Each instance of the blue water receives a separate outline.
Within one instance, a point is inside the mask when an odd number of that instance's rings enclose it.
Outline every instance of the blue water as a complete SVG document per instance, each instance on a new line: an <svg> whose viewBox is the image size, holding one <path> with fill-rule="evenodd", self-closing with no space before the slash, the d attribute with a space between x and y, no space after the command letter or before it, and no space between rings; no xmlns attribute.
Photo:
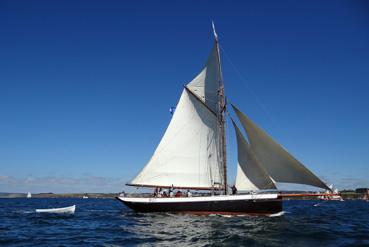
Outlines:
<svg viewBox="0 0 369 247"><path fill-rule="evenodd" d="M133 212L115 200L109 199L0 199L0 246L127 246L134 246L138 245L151 246L189 246L317 246L369 246L369 203L364 201L326 202L316 205L318 201L285 201L284 206L284 215L275 217L257 216L237 216L233 217L211 216L200 216L159 213L142 214ZM75 214L71 216L62 216L37 214L33 211L37 208L60 207L69 206L74 204L78 205Z"/></svg>

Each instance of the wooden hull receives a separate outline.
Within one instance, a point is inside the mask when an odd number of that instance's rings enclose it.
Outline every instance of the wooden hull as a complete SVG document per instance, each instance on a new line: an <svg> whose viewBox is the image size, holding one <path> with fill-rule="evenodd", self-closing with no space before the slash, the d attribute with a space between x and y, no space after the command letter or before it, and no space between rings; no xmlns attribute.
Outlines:
<svg viewBox="0 0 369 247"><path fill-rule="evenodd" d="M211 196L186 198L139 198L117 197L117 199L133 210L139 212L172 212L198 214L214 214L237 215L249 214L264 215L276 214L283 210L282 199L275 194L270 194L266 195L244 195L222 196Z"/></svg>

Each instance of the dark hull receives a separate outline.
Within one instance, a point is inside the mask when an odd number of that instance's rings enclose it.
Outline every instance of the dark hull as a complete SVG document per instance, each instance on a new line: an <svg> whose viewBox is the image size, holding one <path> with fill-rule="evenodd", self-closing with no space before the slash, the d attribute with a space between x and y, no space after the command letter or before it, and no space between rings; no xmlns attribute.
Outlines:
<svg viewBox="0 0 369 247"><path fill-rule="evenodd" d="M178 212L198 214L233 214L237 215L244 214L259 214L266 215L278 213L282 211L283 207L281 199L249 200L238 200L216 201L183 202L164 203L146 202L129 202L121 200L118 197L117 199L123 203L128 207L138 212Z"/></svg>

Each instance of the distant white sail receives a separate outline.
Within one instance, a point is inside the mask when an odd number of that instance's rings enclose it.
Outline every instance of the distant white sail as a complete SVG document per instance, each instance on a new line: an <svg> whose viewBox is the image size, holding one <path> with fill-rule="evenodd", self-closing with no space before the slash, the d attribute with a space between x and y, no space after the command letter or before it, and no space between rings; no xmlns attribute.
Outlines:
<svg viewBox="0 0 369 247"><path fill-rule="evenodd" d="M236 181L235 185L238 190L249 190L272 189L276 189L275 185L269 176L263 168L259 164L248 144L235 122L232 120L233 125L235 130L237 139L238 155L238 161Z"/></svg>
<svg viewBox="0 0 369 247"><path fill-rule="evenodd" d="M271 177L274 181L279 182L290 183L305 184L327 189L329 189L325 183L323 182L296 159L262 130L258 127L236 107L232 105L232 106L247 134L250 144L252 150L260 164Z"/></svg>

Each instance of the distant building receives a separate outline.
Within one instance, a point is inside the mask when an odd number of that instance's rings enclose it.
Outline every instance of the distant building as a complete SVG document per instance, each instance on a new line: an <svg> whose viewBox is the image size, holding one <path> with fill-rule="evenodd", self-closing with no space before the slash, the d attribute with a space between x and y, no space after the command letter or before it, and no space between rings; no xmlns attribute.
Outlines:
<svg viewBox="0 0 369 247"><path fill-rule="evenodd" d="M369 192L369 188L358 188L354 191L357 193L364 194L368 194Z"/></svg>
<svg viewBox="0 0 369 247"><path fill-rule="evenodd" d="M361 198L364 200L369 200L369 188L357 188L355 191L356 193L361 194Z"/></svg>

